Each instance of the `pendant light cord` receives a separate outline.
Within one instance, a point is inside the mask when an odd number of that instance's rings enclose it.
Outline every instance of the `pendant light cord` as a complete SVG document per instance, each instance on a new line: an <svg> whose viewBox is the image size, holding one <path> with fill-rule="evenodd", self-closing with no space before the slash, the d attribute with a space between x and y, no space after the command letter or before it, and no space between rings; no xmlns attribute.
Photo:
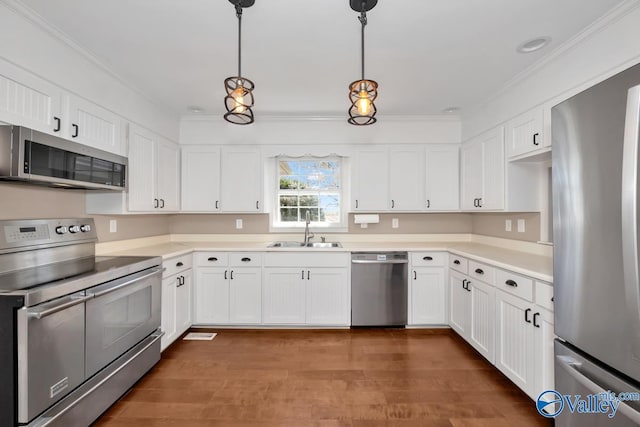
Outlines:
<svg viewBox="0 0 640 427"><path fill-rule="evenodd" d="M235 7L236 11L236 15L238 19L238 77L242 77L241 70L241 35L242 13L242 7L238 4L237 3Z"/></svg>
<svg viewBox="0 0 640 427"><path fill-rule="evenodd" d="M361 64L362 80L366 79L365 78L365 38L364 34L367 23L366 11L365 8L366 2L363 1L362 4L361 14L358 19L361 23Z"/></svg>

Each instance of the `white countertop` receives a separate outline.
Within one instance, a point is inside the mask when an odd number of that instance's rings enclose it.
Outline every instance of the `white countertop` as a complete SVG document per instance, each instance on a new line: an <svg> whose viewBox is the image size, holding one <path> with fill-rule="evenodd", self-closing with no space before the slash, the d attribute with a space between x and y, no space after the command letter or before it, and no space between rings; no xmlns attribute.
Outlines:
<svg viewBox="0 0 640 427"><path fill-rule="evenodd" d="M242 252L251 251L272 252L346 252L369 251L447 251L467 258L486 263L547 282L553 283L553 266L552 257L540 255L474 242L445 241L439 242L342 242L343 248L268 248L268 242L257 242L243 241L239 242L221 241L170 241L123 250L116 250L104 255L131 256L158 256L167 259L197 251L235 251Z"/></svg>

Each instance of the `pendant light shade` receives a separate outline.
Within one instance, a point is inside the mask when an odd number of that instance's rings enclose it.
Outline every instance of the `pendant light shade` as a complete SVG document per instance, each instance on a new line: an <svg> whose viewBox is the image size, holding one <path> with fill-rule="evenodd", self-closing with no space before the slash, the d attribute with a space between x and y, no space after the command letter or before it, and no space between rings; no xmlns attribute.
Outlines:
<svg viewBox="0 0 640 427"><path fill-rule="evenodd" d="M369 125L378 121L375 117L377 110L374 102L378 95L378 83L372 80L365 79L364 52L364 30L367 23L366 11L370 10L377 4L377 0L349 0L351 8L360 13L359 20L361 24L361 79L353 82L349 86L349 96L351 103L348 113L349 114L348 123L355 125Z"/></svg>
<svg viewBox="0 0 640 427"><path fill-rule="evenodd" d="M254 117L252 109L254 102L253 91L255 87L254 83L249 79L242 77L241 68L241 33L242 9L253 5L256 0L228 0L235 6L236 14L238 21L238 75L234 77L229 77L224 80L226 94L224 100L226 111L224 115L224 119L233 124L250 124L254 122Z"/></svg>

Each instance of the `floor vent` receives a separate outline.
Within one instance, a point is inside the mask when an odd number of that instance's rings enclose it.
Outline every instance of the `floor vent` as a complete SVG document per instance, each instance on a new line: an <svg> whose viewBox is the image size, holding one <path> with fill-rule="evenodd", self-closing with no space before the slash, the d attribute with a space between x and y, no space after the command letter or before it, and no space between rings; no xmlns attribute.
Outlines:
<svg viewBox="0 0 640 427"><path fill-rule="evenodd" d="M213 340L217 334L218 333L198 332L190 332L182 339L185 340Z"/></svg>

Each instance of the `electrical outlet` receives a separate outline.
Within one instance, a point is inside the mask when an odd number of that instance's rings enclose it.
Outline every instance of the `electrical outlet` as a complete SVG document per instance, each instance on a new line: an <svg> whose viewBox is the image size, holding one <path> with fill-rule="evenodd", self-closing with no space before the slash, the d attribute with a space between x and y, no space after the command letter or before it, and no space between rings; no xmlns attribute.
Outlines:
<svg viewBox="0 0 640 427"><path fill-rule="evenodd" d="M512 230L512 223L511 219L507 219L506 221L505 219L505 231L507 232L511 232Z"/></svg>
<svg viewBox="0 0 640 427"><path fill-rule="evenodd" d="M525 220L523 219L518 219L517 222L517 231L520 233L524 233L525 231Z"/></svg>
<svg viewBox="0 0 640 427"><path fill-rule="evenodd" d="M242 229L243 227L243 219L236 219L236 229Z"/></svg>
<svg viewBox="0 0 640 427"><path fill-rule="evenodd" d="M392 218L392 228L396 229L399 228L399 219L397 218Z"/></svg>
<svg viewBox="0 0 640 427"><path fill-rule="evenodd" d="M113 219L109 221L109 229L110 233L116 233L117 231L117 220Z"/></svg>

